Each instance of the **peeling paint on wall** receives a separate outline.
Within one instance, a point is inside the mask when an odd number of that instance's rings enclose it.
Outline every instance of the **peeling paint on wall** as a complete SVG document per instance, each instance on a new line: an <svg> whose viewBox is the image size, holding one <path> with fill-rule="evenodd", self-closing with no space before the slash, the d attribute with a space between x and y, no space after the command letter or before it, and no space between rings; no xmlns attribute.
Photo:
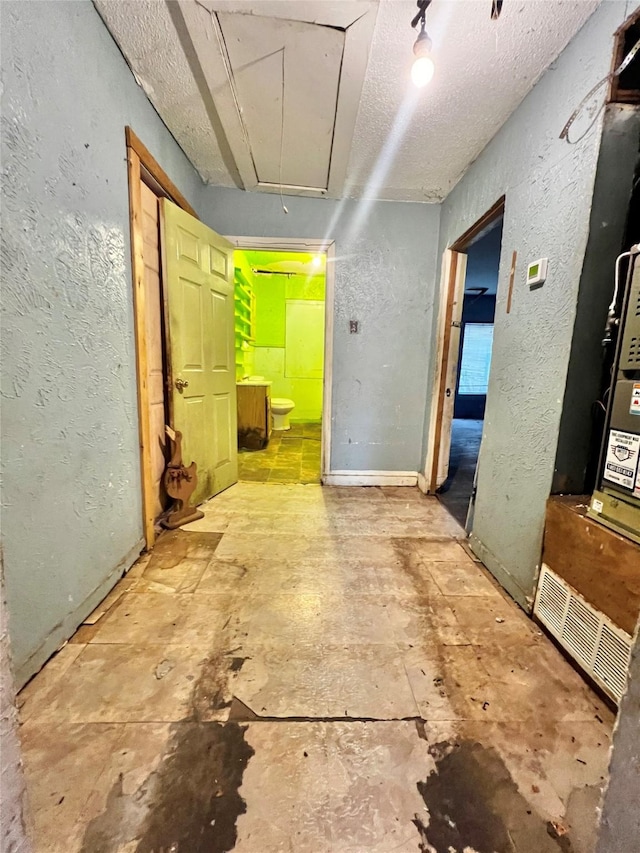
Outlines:
<svg viewBox="0 0 640 853"><path fill-rule="evenodd" d="M142 535L135 360L129 251L129 220L124 126L130 124L188 197L195 198L201 182L135 82L112 39L90 2L24 3L0 3L2 19L2 167L3 194L1 255L3 286L2 340L3 526L7 594L18 683L23 683L75 628L138 554Z"/></svg>

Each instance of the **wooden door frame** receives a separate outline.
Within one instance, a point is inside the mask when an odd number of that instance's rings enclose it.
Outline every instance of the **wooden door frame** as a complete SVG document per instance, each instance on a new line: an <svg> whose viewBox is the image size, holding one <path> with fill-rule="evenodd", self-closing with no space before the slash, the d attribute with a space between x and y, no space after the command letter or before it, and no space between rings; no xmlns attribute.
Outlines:
<svg viewBox="0 0 640 853"><path fill-rule="evenodd" d="M321 460L321 477L322 481L330 472L331 446L332 384L333 346L335 275L335 242L331 240L288 238L258 238L227 236L228 240L239 250L264 250L268 251L326 253L325 278L325 322L324 345L322 427Z"/></svg>
<svg viewBox="0 0 640 853"><path fill-rule="evenodd" d="M149 392L147 381L148 345L146 331L146 297L144 281L144 267L141 183L145 182L156 195L158 186L166 196L191 215L199 219L196 212L129 126L125 130L127 160L130 224L131 255L135 338L140 462L142 489L143 532L147 551L155 544L155 501L153 496L151 445L148 416L149 406Z"/></svg>
<svg viewBox="0 0 640 853"><path fill-rule="evenodd" d="M446 392L456 377L452 377L453 367L457 367L456 342L459 347L459 336L452 333L461 317L466 273L466 252L471 244L482 237L505 212L505 196L501 196L490 209L445 250L442 258L435 376L430 407L430 418L426 457L423 471L419 478L419 486L424 493L433 494L443 482L442 474L446 467L450 448L454 395L447 397Z"/></svg>

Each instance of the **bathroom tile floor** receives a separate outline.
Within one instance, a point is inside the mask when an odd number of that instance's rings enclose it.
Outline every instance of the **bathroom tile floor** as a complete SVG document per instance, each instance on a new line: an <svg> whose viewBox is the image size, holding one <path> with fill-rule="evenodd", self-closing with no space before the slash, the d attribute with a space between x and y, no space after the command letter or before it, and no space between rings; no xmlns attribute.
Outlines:
<svg viewBox="0 0 640 853"><path fill-rule="evenodd" d="M289 431L274 431L266 449L258 451L240 450L238 455L239 469L239 480L251 482L298 483L308 484L320 483L321 453L321 435L322 427L320 423L292 423Z"/></svg>
<svg viewBox="0 0 640 853"><path fill-rule="evenodd" d="M186 529L164 534L151 554L141 558L73 638L20 693L21 731L37 853L280 853L593 853L596 807L606 775L613 715L555 648L462 546L463 532L438 501L411 489L334 489L317 486L243 482L204 505L205 517Z"/></svg>

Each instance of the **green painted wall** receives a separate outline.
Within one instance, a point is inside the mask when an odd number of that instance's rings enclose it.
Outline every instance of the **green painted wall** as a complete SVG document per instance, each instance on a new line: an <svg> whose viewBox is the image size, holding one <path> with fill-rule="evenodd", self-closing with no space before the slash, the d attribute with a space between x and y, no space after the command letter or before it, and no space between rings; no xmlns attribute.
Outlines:
<svg viewBox="0 0 640 853"><path fill-rule="evenodd" d="M287 280L283 276L274 275L270 276L255 276L254 291L256 298L256 330L255 347L274 347L285 348L285 305Z"/></svg>

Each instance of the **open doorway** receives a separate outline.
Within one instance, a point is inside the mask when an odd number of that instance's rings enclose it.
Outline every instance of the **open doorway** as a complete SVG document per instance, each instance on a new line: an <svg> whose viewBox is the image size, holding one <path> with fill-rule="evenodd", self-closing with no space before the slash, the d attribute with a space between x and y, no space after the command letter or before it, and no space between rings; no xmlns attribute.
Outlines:
<svg viewBox="0 0 640 853"><path fill-rule="evenodd" d="M442 259L436 366L425 466L418 482L424 492L437 495L451 513L470 533L472 527L477 467L484 424L484 417L493 343L493 330L505 200L504 195L476 222L445 251ZM509 313L515 262L514 251L506 309Z"/></svg>
<svg viewBox="0 0 640 853"><path fill-rule="evenodd" d="M238 476L240 481L287 483L320 483L324 384L327 253L262 249L236 249L234 256L235 273L236 375L238 402Z"/></svg>
<svg viewBox="0 0 640 853"><path fill-rule="evenodd" d="M468 247L460 330L451 432L448 473L446 480L437 490L438 497L460 524L466 526L482 435L492 350L495 309L502 235L502 218L494 221L488 230Z"/></svg>

